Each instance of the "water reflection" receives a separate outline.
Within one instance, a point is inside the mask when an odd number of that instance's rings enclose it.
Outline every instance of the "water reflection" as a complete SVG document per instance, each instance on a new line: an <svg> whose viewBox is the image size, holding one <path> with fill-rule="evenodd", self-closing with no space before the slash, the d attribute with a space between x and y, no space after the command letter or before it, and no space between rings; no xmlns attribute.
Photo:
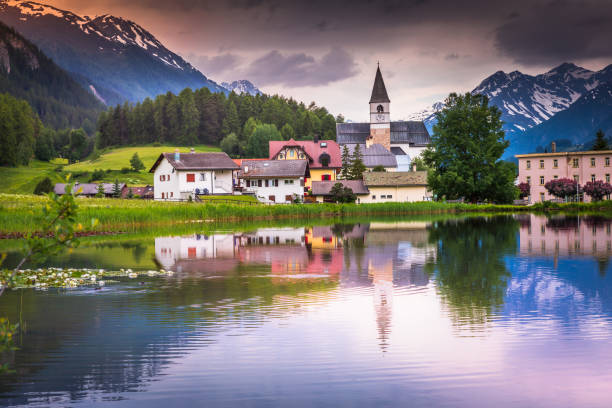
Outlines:
<svg viewBox="0 0 612 408"><path fill-rule="evenodd" d="M21 318L28 330L11 361L18 372L0 383L0 405L58 405L124 401L124 405L166 406L168 401L183 407L198 401L213 406L243 406L251 402L264 406L403 405L409 399L414 406L569 406L606 406L608 382L612 380L612 357L608 351L612 338L612 280L602 264L610 257L605 245L609 221L598 218L579 219L522 215L429 221L370 222L300 227L269 227L240 232L199 233L164 236L123 245L116 243L78 248L75 255L86 266L93 266L108 253L114 263L134 264L128 253L176 273L172 278L147 278L140 282L126 279L97 291L82 289L67 291L17 291L0 298L0 312L17 322ZM564 395L544 391L553 384L566 390ZM545 240L544 251L533 243Z"/></svg>

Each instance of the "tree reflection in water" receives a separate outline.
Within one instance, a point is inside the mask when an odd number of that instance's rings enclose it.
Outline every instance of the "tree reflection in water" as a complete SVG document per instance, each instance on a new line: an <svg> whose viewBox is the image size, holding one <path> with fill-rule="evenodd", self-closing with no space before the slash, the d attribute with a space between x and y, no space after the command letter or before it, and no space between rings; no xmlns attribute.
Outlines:
<svg viewBox="0 0 612 408"><path fill-rule="evenodd" d="M467 222L452 220L436 223L430 231L429 241L437 247L437 257L426 264L426 272L437 281L437 288L445 304L449 307L453 320L460 325L480 326L486 323L491 315L503 304L505 291L511 275L504 262L504 256L516 252L517 248L516 236L519 224L511 217L484 217L480 218L472 218Z"/></svg>

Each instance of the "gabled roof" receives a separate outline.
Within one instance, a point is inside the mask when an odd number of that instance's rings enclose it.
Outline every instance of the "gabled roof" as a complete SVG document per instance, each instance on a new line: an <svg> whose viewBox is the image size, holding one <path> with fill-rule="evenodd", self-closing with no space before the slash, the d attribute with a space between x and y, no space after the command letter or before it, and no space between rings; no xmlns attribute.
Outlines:
<svg viewBox="0 0 612 408"><path fill-rule="evenodd" d="M308 160L254 160L242 159L242 165L238 174L239 178L247 179L254 178L288 178L309 177Z"/></svg>
<svg viewBox="0 0 612 408"><path fill-rule="evenodd" d="M154 172L164 158L177 170L236 170L240 167L233 162L231 158L224 152L210 152L206 153L180 153L178 162L175 159L175 153L162 153L149 171L150 173Z"/></svg>
<svg viewBox="0 0 612 408"><path fill-rule="evenodd" d="M341 154L339 145L334 140L321 140L317 142L309 140L301 141L291 139L288 141L269 141L269 159L273 159L277 157L278 153L285 147L301 147L309 159L309 167L314 169L319 168L342 168L342 163ZM326 152L330 157L330 160L328 166L323 166L320 161L320 156Z"/></svg>
<svg viewBox="0 0 612 408"><path fill-rule="evenodd" d="M413 144L419 146L426 146L431 143L431 139L426 127L422 121L392 121L390 124L391 144ZM367 139L370 134L370 123L336 123L336 139L339 145L352 144L365 144Z"/></svg>
<svg viewBox="0 0 612 408"><path fill-rule="evenodd" d="M367 172L363 174L364 184L368 187L376 187L391 186L395 187L410 186L427 186L427 171L417 171L415 172L411 171L409 172Z"/></svg>
<svg viewBox="0 0 612 408"><path fill-rule="evenodd" d="M114 194L114 183L102 183L104 189L104 193L107 194ZM119 191L122 191L123 189L126 185L125 183L119 183Z"/></svg>
<svg viewBox="0 0 612 408"><path fill-rule="evenodd" d="M341 183L344 187L348 187L352 190L354 194L359 195L364 195L369 194L369 191L362 180L338 180L334 181L312 181L312 195L317 196L325 196L330 195L331 190L333 186L337 183Z"/></svg>
<svg viewBox="0 0 612 408"><path fill-rule="evenodd" d="M366 168L373 168L377 166L382 166L386 168L397 167L397 161L394 154L392 153L380 144L372 144L369 148L364 144L360 144L360 149L363 156L363 162ZM351 156L353 153L357 144L348 144L347 147Z"/></svg>
<svg viewBox="0 0 612 408"><path fill-rule="evenodd" d="M80 188L81 191L78 195L96 195L98 192L98 184L92 183L75 183L72 189L73 194L77 192ZM67 183L56 183L54 187L54 194L61 195L65 194L66 187Z"/></svg>
<svg viewBox="0 0 612 408"><path fill-rule="evenodd" d="M373 88L371 96L370 103L389 103L390 101L386 89L382 76L381 72L379 67L377 67Z"/></svg>

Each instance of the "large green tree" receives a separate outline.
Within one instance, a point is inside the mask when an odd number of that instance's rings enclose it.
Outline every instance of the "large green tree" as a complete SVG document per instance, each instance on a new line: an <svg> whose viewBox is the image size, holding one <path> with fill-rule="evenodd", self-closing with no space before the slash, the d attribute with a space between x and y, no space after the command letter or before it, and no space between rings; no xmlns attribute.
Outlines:
<svg viewBox="0 0 612 408"><path fill-rule="evenodd" d="M262 124L257 126L252 134L249 138L247 143L246 154L248 157L255 158L268 158L269 154L269 141L274 140L282 140L282 136L274 124Z"/></svg>
<svg viewBox="0 0 612 408"><path fill-rule="evenodd" d="M489 106L487 96L467 93L463 95L453 93L446 99L444 108L436 114L437 123L434 127L431 146L423 153L424 163L431 169L428 174L429 188L439 197L450 199L457 199L462 197L471 202L485 201L508 202L517 197L517 190L514 184L516 173L516 165L502 161L501 157L509 144L502 129L501 112L496 106Z"/></svg>

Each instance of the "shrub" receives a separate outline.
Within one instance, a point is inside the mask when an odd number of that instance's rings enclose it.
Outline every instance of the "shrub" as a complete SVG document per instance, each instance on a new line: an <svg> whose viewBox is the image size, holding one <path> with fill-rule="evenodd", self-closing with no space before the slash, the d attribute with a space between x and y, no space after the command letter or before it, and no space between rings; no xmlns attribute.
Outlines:
<svg viewBox="0 0 612 408"><path fill-rule="evenodd" d="M597 180L593 182L587 182L583 188L585 193L591 197L593 201L601 201L603 197L612 194L612 185L601 180Z"/></svg>
<svg viewBox="0 0 612 408"><path fill-rule="evenodd" d="M152 143L152 146L155 147L160 147L161 145L161 143L159 142L156 142Z"/></svg>
<svg viewBox="0 0 612 408"><path fill-rule="evenodd" d="M127 167L124 167L121 169L121 173L124 174L130 173L133 170Z"/></svg>
<svg viewBox="0 0 612 408"><path fill-rule="evenodd" d="M523 182L518 185L519 193L519 197L522 198L528 197L530 194L531 186L529 183Z"/></svg>
<svg viewBox="0 0 612 408"><path fill-rule="evenodd" d="M552 195L559 198L565 198L576 194L581 192L581 186L574 180L565 178L548 181L544 186L547 191Z"/></svg>
<svg viewBox="0 0 612 408"><path fill-rule="evenodd" d="M50 178L46 177L40 181L36 186L33 193L36 195L42 195L50 192L53 191L53 184Z"/></svg>
<svg viewBox="0 0 612 408"><path fill-rule="evenodd" d="M101 180L102 180L105 174L104 170L100 169L97 169L93 171L90 177L90 182Z"/></svg>

